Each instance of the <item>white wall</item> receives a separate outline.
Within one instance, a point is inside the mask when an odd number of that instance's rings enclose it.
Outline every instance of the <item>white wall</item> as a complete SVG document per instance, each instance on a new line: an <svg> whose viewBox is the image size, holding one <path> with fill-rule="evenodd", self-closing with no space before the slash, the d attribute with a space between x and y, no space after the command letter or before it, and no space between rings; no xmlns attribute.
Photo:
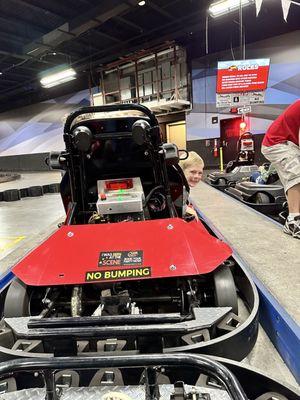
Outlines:
<svg viewBox="0 0 300 400"><path fill-rule="evenodd" d="M271 62L268 86L266 93L265 104L252 107L252 112L249 121L250 130L255 134L264 133L270 124L282 111L288 105L300 97L300 30L294 32L247 45L246 50L246 59L259 58L270 58ZM187 117L187 140L195 140L219 137L220 133L219 124L212 124L212 116L218 116L219 120L237 115L229 113L229 109L218 110L215 106L216 92L216 71L217 61L228 60L232 60L232 55L229 50L225 52L217 53L193 60L192 64L193 92L193 111ZM234 49L234 53L239 54L237 49Z"/></svg>

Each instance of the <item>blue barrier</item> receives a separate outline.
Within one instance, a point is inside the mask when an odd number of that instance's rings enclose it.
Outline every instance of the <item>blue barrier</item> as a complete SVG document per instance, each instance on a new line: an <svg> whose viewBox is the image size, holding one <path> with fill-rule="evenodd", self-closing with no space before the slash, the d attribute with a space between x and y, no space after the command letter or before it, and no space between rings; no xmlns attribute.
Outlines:
<svg viewBox="0 0 300 400"><path fill-rule="evenodd" d="M10 271L8 271L0 277L0 292L7 286L14 277L15 275Z"/></svg>
<svg viewBox="0 0 300 400"><path fill-rule="evenodd" d="M258 289L260 300L260 322L273 344L289 368L298 383L300 384L300 327L290 316L286 311L268 290L256 276L252 274L253 279Z"/></svg>

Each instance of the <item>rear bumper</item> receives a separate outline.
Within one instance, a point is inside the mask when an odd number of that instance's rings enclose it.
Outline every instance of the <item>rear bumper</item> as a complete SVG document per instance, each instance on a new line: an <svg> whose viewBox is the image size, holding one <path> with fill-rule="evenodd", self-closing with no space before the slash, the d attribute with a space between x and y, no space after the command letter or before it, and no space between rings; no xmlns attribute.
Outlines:
<svg viewBox="0 0 300 400"><path fill-rule="evenodd" d="M209 354L240 360L244 358L250 352L256 341L258 326L258 298L256 290L252 288L252 283L243 277L241 270L237 279L238 290L244 290L244 295L248 301L248 305L251 310L250 316L243 322L232 312L230 307L212 307L194 308L193 315L188 318L179 314L141 315L124 316L124 321L119 315L114 322L114 317L108 317L111 321L95 317L88 317L49 319L33 319L26 317L5 319L5 328L0 334L0 360L28 357L42 357L82 355L86 356L116 354L142 354L151 352L172 353L183 352ZM212 329L223 333L219 337L210 338L210 333Z"/></svg>

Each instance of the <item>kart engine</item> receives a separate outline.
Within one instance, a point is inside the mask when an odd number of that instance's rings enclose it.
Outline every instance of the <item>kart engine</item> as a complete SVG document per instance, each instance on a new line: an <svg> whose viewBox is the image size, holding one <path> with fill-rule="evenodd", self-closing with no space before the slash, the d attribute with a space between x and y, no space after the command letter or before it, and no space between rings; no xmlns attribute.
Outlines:
<svg viewBox="0 0 300 400"><path fill-rule="evenodd" d="M186 278L169 278L165 279L132 281L128 280L122 282L106 283L78 286L54 286L50 288L27 288L27 293L30 298L29 304L28 315L39 315L42 317L87 316L145 314L178 312L183 315L188 315L193 307L206 306L213 306L215 302L213 291L213 279L209 283L200 277Z"/></svg>
<svg viewBox="0 0 300 400"><path fill-rule="evenodd" d="M97 181L98 195L98 200L96 205L98 216L102 219L108 222L114 222L144 220L143 203L145 199L144 193L140 178L125 178L123 179L101 180Z"/></svg>
<svg viewBox="0 0 300 400"><path fill-rule="evenodd" d="M89 223L129 222L130 221L140 221L151 218L150 214L152 215L163 211L166 207L166 199L164 194L163 194L160 186L154 187L146 197L139 177L130 178L103 180L97 181L98 199L96 205L97 212L96 210L89 220Z"/></svg>

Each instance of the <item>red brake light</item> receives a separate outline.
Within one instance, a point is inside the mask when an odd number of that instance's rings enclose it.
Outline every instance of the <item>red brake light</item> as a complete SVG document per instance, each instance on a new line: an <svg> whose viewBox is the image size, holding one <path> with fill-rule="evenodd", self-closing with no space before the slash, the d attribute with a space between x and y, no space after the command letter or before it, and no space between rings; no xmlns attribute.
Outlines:
<svg viewBox="0 0 300 400"><path fill-rule="evenodd" d="M247 125L247 123L243 121L241 122L240 123L240 129L244 131L246 129Z"/></svg>
<svg viewBox="0 0 300 400"><path fill-rule="evenodd" d="M116 190L125 189L129 189L133 188L133 180L131 179L122 179L122 180L115 181L117 180L111 181L106 181L105 184L107 190Z"/></svg>

